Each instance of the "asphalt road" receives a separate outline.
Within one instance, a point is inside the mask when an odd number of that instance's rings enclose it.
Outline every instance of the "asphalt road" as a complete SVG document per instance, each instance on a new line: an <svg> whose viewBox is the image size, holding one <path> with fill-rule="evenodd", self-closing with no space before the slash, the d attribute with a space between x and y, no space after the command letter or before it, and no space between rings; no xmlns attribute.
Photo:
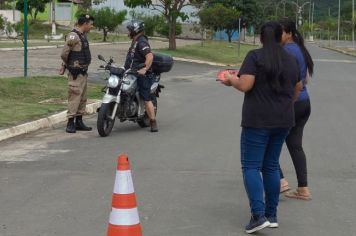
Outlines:
<svg viewBox="0 0 356 236"><path fill-rule="evenodd" d="M219 68L189 63L176 63L174 69L163 76L162 80L166 88L159 99L158 123L161 130L157 133L151 133L133 123L117 123L111 136L101 139L95 131L71 135L64 132L64 125L0 142L0 236L81 236L106 234L115 175L116 157L121 153L127 153L130 159L143 234L147 236L231 236L244 235L244 226L249 219L249 207L241 175L239 155L239 135L243 94L214 82L214 76ZM356 207L354 203L356 188L356 161L354 147L356 143L356 113L354 103L356 99L356 59L330 51L324 50L312 45L310 49L315 60L315 76L309 84L312 102L312 114L305 130L304 144L308 159L310 184L314 200L307 202L287 199L281 195L279 211L280 228L263 230L256 235L323 236L345 236L356 235ZM296 186L294 170L288 154L284 148L281 159L281 164L292 187ZM86 122L95 128L96 116L86 118Z"/></svg>

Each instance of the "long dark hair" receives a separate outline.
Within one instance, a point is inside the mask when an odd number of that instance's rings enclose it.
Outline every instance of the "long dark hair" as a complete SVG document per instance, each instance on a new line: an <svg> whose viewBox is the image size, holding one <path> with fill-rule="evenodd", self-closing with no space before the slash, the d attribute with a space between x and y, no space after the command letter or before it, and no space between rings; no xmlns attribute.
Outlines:
<svg viewBox="0 0 356 236"><path fill-rule="evenodd" d="M291 33L293 40L300 48L303 54L305 62L307 66L308 71L310 76L312 76L314 71L314 64L312 58L309 53L305 46L303 37L302 36L298 31L296 28L296 23L291 20L287 19L283 19L283 20L279 22L281 23L283 30L287 33Z"/></svg>
<svg viewBox="0 0 356 236"><path fill-rule="evenodd" d="M262 49L264 60L264 69L267 76L268 81L274 91L277 92L281 91L282 87L283 80L282 75L283 63L282 56L285 52L281 45L282 27L278 22L266 22L261 28L260 40L263 45Z"/></svg>

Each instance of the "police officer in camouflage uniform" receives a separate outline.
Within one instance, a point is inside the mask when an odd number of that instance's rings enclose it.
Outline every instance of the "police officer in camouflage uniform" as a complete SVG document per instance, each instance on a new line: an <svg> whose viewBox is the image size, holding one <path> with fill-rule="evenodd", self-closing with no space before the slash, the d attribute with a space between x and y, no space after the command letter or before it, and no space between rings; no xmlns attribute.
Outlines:
<svg viewBox="0 0 356 236"><path fill-rule="evenodd" d="M62 51L61 55L64 65L68 70L68 110L67 114L68 120L66 132L70 133L74 133L78 130L83 131L91 131L92 127L87 127L83 122L82 117L85 112L87 97L87 87L88 67L91 62L91 55L88 42L86 35L93 27L94 19L92 16L86 15L82 15L78 18L77 27L74 29L67 35L65 44Z"/></svg>
<svg viewBox="0 0 356 236"><path fill-rule="evenodd" d="M151 100L151 96L150 92L153 81L153 77L148 75L152 72L151 66L153 61L153 54L147 38L144 34L144 22L137 20L133 20L127 24L128 35L132 40L132 42L126 57L125 65L125 69L134 68L143 63L145 64L145 67L137 71L138 75L138 89L140 96L145 102L145 109L150 119L151 132L157 132L158 130L155 113L155 109L153 104Z"/></svg>

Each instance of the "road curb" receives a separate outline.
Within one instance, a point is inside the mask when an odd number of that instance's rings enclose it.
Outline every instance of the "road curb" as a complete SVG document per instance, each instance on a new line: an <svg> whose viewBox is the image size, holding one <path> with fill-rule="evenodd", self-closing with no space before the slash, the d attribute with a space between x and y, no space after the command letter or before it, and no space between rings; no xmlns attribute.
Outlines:
<svg viewBox="0 0 356 236"><path fill-rule="evenodd" d="M66 121L67 119L66 114L67 116L67 111L63 111L63 112L58 113L45 118L25 123L20 125L5 129L1 130L0 131L0 141L14 137L20 135L26 134L43 128L47 128L52 127L56 124ZM97 101L97 102L89 104L86 107L86 113L88 114L92 114L96 113L97 108L101 106L101 102Z"/></svg>
<svg viewBox="0 0 356 236"><path fill-rule="evenodd" d="M178 61L189 62L201 64L205 64L215 66L219 66L223 67L230 66L236 66L241 64L230 65L228 64L217 63L205 61L192 59L189 59L177 57L173 57L173 59Z"/></svg>
<svg viewBox="0 0 356 236"><path fill-rule="evenodd" d="M345 54L346 55L347 55L351 56L356 57L356 55L348 52L344 50L339 49L326 46L319 45L319 47L334 51Z"/></svg>

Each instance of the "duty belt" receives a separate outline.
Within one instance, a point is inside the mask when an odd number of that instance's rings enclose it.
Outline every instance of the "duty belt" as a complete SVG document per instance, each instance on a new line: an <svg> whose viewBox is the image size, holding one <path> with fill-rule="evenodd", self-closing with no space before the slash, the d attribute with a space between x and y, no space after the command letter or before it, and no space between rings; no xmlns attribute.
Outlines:
<svg viewBox="0 0 356 236"><path fill-rule="evenodd" d="M67 68L73 77L73 80L76 80L78 75L80 74L85 75L87 74L88 68L86 67L81 68L79 67L69 67Z"/></svg>

